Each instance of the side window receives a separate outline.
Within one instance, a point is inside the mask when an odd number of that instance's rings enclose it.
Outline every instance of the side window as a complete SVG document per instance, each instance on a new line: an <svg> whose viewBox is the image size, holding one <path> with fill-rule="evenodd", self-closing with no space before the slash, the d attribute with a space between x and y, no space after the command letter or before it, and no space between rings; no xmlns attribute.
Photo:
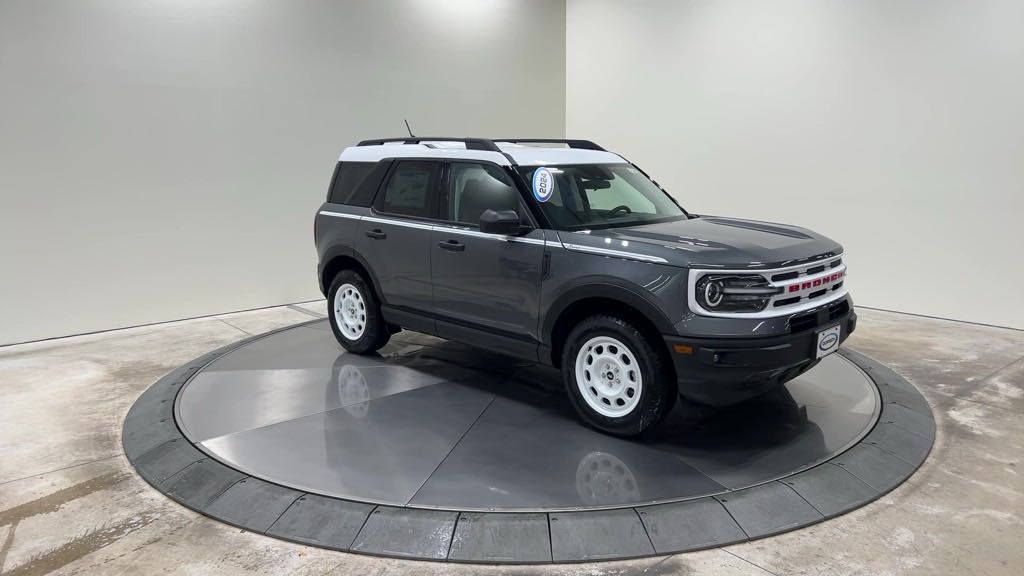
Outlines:
<svg viewBox="0 0 1024 576"><path fill-rule="evenodd" d="M348 204L353 194L358 187L374 169L378 164L374 162L339 162L332 184L328 199L330 203Z"/></svg>
<svg viewBox="0 0 1024 576"><path fill-rule="evenodd" d="M438 164L434 162L414 161L401 161L396 166L382 194L378 209L383 212L418 217L427 218L431 216L430 199L431 183Z"/></svg>
<svg viewBox="0 0 1024 576"><path fill-rule="evenodd" d="M481 214L489 208L496 211L513 210L523 216L520 210L520 196L509 176L498 166L491 164L463 162L451 162L445 198L447 210L446 219L469 225L478 225Z"/></svg>

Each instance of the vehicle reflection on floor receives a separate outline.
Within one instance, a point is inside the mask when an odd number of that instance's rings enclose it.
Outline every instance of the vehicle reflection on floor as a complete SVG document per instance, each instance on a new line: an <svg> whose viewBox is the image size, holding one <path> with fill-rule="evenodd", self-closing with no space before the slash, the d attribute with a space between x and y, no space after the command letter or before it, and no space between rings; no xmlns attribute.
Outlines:
<svg viewBox="0 0 1024 576"><path fill-rule="evenodd" d="M380 503L469 510L547 510L614 506L690 498L758 484L821 462L856 440L873 424L878 407L872 383L853 364L838 356L827 358L818 367L773 393L729 409L698 408L680 403L659 430L640 440L626 440L607 436L582 425L567 402L558 371L422 335L400 332L378 356L354 356L322 343L332 336L315 325L280 332L229 354L196 376L179 397L179 410L187 431L202 431L200 447L216 458L256 476L311 492Z"/></svg>

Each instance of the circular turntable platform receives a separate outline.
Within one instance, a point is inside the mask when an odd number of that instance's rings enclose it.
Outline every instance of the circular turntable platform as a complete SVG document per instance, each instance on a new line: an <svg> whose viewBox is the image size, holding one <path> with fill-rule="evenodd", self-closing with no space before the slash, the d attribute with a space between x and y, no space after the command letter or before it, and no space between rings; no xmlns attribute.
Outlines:
<svg viewBox="0 0 1024 576"><path fill-rule="evenodd" d="M909 383L867 358L846 349L770 395L727 409L677 408L655 434L642 440L622 440L586 428L574 415L554 370L415 333L399 332L377 357L344 353L322 319L249 339L209 354L169 374L140 397L125 421L125 450L144 479L188 507L252 531L326 547L376 554L441 560L491 562L552 562L635 557L715 546L781 532L834 516L873 500L905 479L928 456L935 427L927 403Z"/></svg>

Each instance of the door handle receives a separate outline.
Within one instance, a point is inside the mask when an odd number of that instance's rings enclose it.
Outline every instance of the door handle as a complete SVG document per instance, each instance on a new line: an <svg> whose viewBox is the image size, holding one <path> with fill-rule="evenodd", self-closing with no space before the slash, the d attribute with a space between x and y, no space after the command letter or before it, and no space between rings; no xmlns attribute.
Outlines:
<svg viewBox="0 0 1024 576"><path fill-rule="evenodd" d="M453 239L448 240L437 243L440 248L451 251L465 251L465 244Z"/></svg>
<svg viewBox="0 0 1024 576"><path fill-rule="evenodd" d="M385 239L388 235L379 228L374 228L376 229L369 230L365 232L366 236L375 239Z"/></svg>

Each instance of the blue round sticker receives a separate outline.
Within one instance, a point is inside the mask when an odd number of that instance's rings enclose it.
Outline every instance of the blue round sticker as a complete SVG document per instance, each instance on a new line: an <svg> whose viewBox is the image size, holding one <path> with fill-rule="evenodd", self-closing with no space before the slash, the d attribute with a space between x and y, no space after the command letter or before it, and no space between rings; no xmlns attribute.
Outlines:
<svg viewBox="0 0 1024 576"><path fill-rule="evenodd" d="M541 167L534 172L532 183L533 194L536 200L540 202L547 202L551 197L554 189L555 183L554 177L548 169Z"/></svg>

